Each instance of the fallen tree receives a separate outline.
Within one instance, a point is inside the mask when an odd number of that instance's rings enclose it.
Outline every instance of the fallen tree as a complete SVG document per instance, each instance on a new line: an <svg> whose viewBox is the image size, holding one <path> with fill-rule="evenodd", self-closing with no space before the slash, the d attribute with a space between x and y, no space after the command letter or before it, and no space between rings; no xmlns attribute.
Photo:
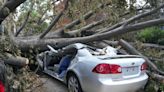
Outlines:
<svg viewBox="0 0 164 92"><path fill-rule="evenodd" d="M3 59L4 63L7 64L11 65L16 66L22 67L28 65L29 64L29 60L26 58L18 56L13 56L12 54L6 53L5 52L5 57Z"/></svg>
<svg viewBox="0 0 164 92"><path fill-rule="evenodd" d="M38 50L42 51L47 50L47 45L50 45L55 48L61 48L70 44L77 43L85 43L97 41L101 41L103 40L112 38L116 36L130 32L137 31L144 28L156 25L162 24L164 23L164 19L162 18L154 19L142 22L132 24L134 23L131 22L135 22L137 20L147 16L155 13L159 10L164 7L164 4L156 8L144 13L139 14L128 19L119 23L115 24L114 26L103 28L101 32L97 31L99 33L94 33L93 35L81 37L76 37L75 34L76 36L79 32L81 35L81 32L92 28L103 23L104 21L105 20L96 21L98 22L93 22L77 30L66 32L63 30L70 29L76 25L80 24L81 22L82 18L83 19L86 20L92 16L97 11L93 10L92 10L85 14L81 19L77 19L66 25L65 27L61 28L54 32L49 33L49 32L52 28L59 20L65 11L68 6L68 2L69 0L66 1L64 10L59 13L57 17L55 17L52 23L41 35L29 37L15 37L14 38L13 33L9 32L10 39L11 39L14 44L22 51L27 51L30 49ZM151 67L157 71L162 74L164 74L164 73L151 63L151 61L149 62L148 58L145 57L149 63ZM25 60L19 58L20 59L18 64L22 65L22 61L23 61L23 65L29 64L27 59L23 59ZM16 3L16 6L15 4L14 9L19 5L25 1L26 0L22 0L22 2L15 2L11 0L12 2L12 3ZM107 4L101 4L98 6L98 10L100 8L104 8L105 6L109 5L109 3ZM26 23L26 21L25 22L21 28L21 30L22 30ZM13 56L11 60L17 61L19 59L14 59ZM136 54L143 55L136 51L135 54ZM27 19L25 20L28 20L29 13L28 12ZM71 36L68 38L65 36L67 35ZM9 3L8 1L8 3L4 5L11 4L11 2ZM118 42L116 42L112 44L118 44ZM120 41L122 46L123 41ZM8 61L10 64L10 60L5 60ZM18 35L19 33L15 34ZM161 48L163 48L162 45ZM3 6L6 7L8 6ZM46 37L44 36L47 35ZM158 46L153 46L156 47Z"/></svg>
<svg viewBox="0 0 164 92"><path fill-rule="evenodd" d="M86 43L96 41L100 41L106 39L108 39L114 37L118 35L124 34L128 32L137 31L144 28L156 25L162 24L164 23L164 19L153 19L155 20L151 20L149 21L143 22L136 24L124 27L120 27L105 33L97 34L89 36L84 37L68 38L61 38L51 39L53 38L49 39L39 39L34 37L32 37L36 39L34 39L22 38L24 39L17 38L13 38L13 41L18 47L19 48L23 51L25 51L31 49L35 49L39 48L41 50L45 50L47 49L46 45L48 45L48 44L55 48L60 48L66 46L70 44L79 42L82 43ZM106 30L108 30L107 28Z"/></svg>
<svg viewBox="0 0 164 92"><path fill-rule="evenodd" d="M58 29L58 31L48 33L50 30L50 28L48 27L49 30L46 30L46 33L42 33L45 34L40 36L22 37L13 37L11 36L12 41L23 51L27 51L30 49L35 49L40 50L42 51L47 49L46 45L48 45L48 44L55 48L61 48L70 44L79 42L82 43L86 43L95 41L99 41L112 38L125 33L137 31L144 28L157 25L162 24L164 23L164 19L162 18L154 19L146 21L133 24L130 24L133 22L141 18L145 17L149 15L158 12L156 11L164 7L164 5L161 5L161 6L148 12L137 15L125 21L119 23L119 27L117 24L113 26L105 28L101 33L96 33L92 35L88 36L80 37L76 37L70 38L65 37L65 34L75 34L78 32L80 32L94 27L94 25L101 24L102 20L98 22L94 22L78 30L65 33L64 32L65 29L69 29L76 25L80 23L80 19L78 19L66 25L64 28ZM93 14L93 11L92 11L84 15L84 19L86 19ZM43 37L46 35L46 36L44 39ZM59 36L58 32L59 33L61 34ZM53 26L51 25L50 25L51 27ZM12 36L12 33L11 34ZM58 35L58 38L57 36Z"/></svg>
<svg viewBox="0 0 164 92"><path fill-rule="evenodd" d="M158 69L158 67L151 61L145 56L143 55L138 51L131 45L127 42L126 41L121 39L119 42L119 43L125 50L126 48L126 52L127 51L131 54L135 55L139 55L143 57L151 69L160 74L162 74L158 76L164 75L164 72ZM154 73L153 75L155 75Z"/></svg>
<svg viewBox="0 0 164 92"><path fill-rule="evenodd" d="M11 26L10 26L8 34L12 43L10 44L13 44L17 46L22 52L28 52L32 50L36 51L44 51L48 49L46 45L50 45L56 49L61 48L70 44L77 43L84 43L97 46L98 47L103 47L110 44L116 46L121 45L124 49L125 47L126 51L121 49L121 53L128 54L128 53L133 54L137 54L144 57L146 60L148 64L153 71L148 71L148 73L153 78L164 81L163 80L163 78L164 72L157 67L152 61L150 61L148 57L146 57L126 42L122 40L113 42L114 41L106 41L114 37L116 37L129 32L136 32L140 30L141 29L146 28L152 26L159 25L164 23L164 19L162 18L150 19L151 20L142 21L142 19L150 15L157 13L160 9L164 7L164 4L156 8L140 14L134 16L128 19L126 19L115 24L113 26L109 24L108 26L102 28L96 27L101 25L108 20L108 18L99 20L97 21L93 21L77 29L76 26L80 24L84 21L86 21L93 16L97 14L97 10L105 8L106 6L113 7L111 3L101 4L96 7L96 9L91 10L87 12L83 15L78 18L67 24L63 27L55 30L54 32L50 32L52 29L59 21L63 16L67 9L70 0L66 0L68 1L65 4L64 9L55 16L48 28L41 33L42 34L32 36L24 37L14 37L12 30L16 30ZM17 6L26 1L27 0L8 0L1 10L0 11L0 24L9 14L9 13L13 12ZM5 58L3 58L4 62L5 63L14 66L26 66L29 62L28 58L24 58L19 56L14 56L10 54L7 53ZM21 31L23 31L23 30L28 22L30 15L30 11L29 11L26 18L24 22L20 27L15 35L16 36L18 36ZM149 47L158 48L163 50L164 47L162 46L151 44L145 43L141 45L147 47ZM90 29L95 28L94 31ZM87 32L84 35L83 32ZM133 42L129 44L134 44ZM44 16L43 14L42 17Z"/></svg>
<svg viewBox="0 0 164 92"><path fill-rule="evenodd" d="M151 69L155 71L154 72L150 71L152 72L148 71L148 73L151 77L161 81L163 84L164 78L163 74L164 76L164 72L158 69L158 67L145 56L143 55L132 46L127 42L126 41L121 39L119 42L120 45L125 49L127 49L125 50L131 54L138 55L139 55L143 57ZM154 73L155 72L157 73Z"/></svg>

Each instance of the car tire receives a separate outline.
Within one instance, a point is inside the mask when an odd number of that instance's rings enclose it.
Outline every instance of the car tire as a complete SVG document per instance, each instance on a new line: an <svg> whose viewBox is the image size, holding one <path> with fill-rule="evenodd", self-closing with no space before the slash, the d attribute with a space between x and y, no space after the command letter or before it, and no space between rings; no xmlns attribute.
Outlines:
<svg viewBox="0 0 164 92"><path fill-rule="evenodd" d="M68 92L83 92L80 84L78 79L75 74L71 74L68 78L67 80Z"/></svg>

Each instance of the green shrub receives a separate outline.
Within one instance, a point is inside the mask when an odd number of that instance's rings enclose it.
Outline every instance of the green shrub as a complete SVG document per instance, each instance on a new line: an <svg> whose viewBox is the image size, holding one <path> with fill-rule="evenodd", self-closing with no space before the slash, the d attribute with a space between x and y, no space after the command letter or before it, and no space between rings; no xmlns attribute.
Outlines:
<svg viewBox="0 0 164 92"><path fill-rule="evenodd" d="M163 38L158 40L158 44L164 45L164 36Z"/></svg>
<svg viewBox="0 0 164 92"><path fill-rule="evenodd" d="M141 40L143 42L151 43L160 44L164 45L164 30L161 30L160 27L156 26L158 27L153 27L147 28L143 30L141 31L143 32L138 33L138 37L140 41Z"/></svg>

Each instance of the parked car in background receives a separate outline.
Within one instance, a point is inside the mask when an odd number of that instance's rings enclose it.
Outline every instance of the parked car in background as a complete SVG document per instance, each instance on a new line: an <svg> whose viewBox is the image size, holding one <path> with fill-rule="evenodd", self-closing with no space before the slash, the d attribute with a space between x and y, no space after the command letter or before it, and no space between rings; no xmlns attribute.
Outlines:
<svg viewBox="0 0 164 92"><path fill-rule="evenodd" d="M144 87L147 82L148 78L147 74L145 72L147 66L144 59L142 57L135 55L124 55L118 52L118 50L112 47L108 46L102 49L97 48L89 46L84 44L78 43L64 47L63 49L57 50L54 49L50 46L47 47L51 50L40 53L42 54L37 55L37 60L43 72L57 79L66 84L67 84L69 92L134 92Z"/></svg>

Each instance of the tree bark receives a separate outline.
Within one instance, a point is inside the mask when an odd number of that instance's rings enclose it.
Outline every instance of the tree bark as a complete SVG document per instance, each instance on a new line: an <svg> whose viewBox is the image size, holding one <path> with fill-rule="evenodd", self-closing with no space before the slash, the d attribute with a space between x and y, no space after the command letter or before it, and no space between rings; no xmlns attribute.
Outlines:
<svg viewBox="0 0 164 92"><path fill-rule="evenodd" d="M12 38L16 46L17 45L21 50L26 51L32 48L34 49L38 49L39 48L41 50L47 50L47 49L46 45L48 44L54 47L55 48L61 48L70 44L77 43L86 43L96 41L101 41L103 40L112 38L112 37L127 33L128 32L138 31L138 30L148 27L156 25L162 24L164 23L164 19L154 19L156 20L152 20L144 22L143 22L136 24L124 27L120 27L105 33L97 34L89 36L84 37L68 38L64 38L48 39L38 39L34 37L31 37L35 39L27 38L29 39L23 38L24 39L14 38L14 39ZM108 30L107 28L106 30Z"/></svg>
<svg viewBox="0 0 164 92"><path fill-rule="evenodd" d="M59 16L56 16L50 25L51 26L47 26L49 27L38 37L41 39L49 32L58 21L61 17L63 14L63 12L61 12L57 15Z"/></svg>
<svg viewBox="0 0 164 92"><path fill-rule="evenodd" d="M12 12L21 4L27 0L7 0L3 7L0 9L0 25L4 19Z"/></svg>
<svg viewBox="0 0 164 92"><path fill-rule="evenodd" d="M147 70L148 75L152 78L157 80L162 83L164 83L164 76L158 74L148 71Z"/></svg>
<svg viewBox="0 0 164 92"><path fill-rule="evenodd" d="M135 22L134 21L139 19L142 18L146 17L147 16L155 13L159 10L164 7L164 4L154 9L144 13L136 15L136 16L129 18L131 19L126 20L124 24L122 25L125 26L131 23L131 22Z"/></svg>
<svg viewBox="0 0 164 92"><path fill-rule="evenodd" d="M7 56L4 58L3 59L4 63L11 65L16 66L22 67L28 65L29 64L29 60L26 58L18 56L14 56L8 53L4 54Z"/></svg>
<svg viewBox="0 0 164 92"><path fill-rule="evenodd" d="M51 36L52 34L54 38L54 34L56 37L64 37L63 32L64 34L64 30L69 29L70 29L76 25L80 24L82 21L82 20L86 20L92 16L96 11L98 9L100 8L104 8L104 7L109 5L111 3L106 3L108 4L100 4L97 8L97 9L89 11L90 12L88 12L84 15L80 17L82 18L77 19L66 25L62 28L59 29L54 32L53 31L53 35L52 33L48 34L47 33L47 37L53 37Z"/></svg>
<svg viewBox="0 0 164 92"><path fill-rule="evenodd" d="M53 27L59 20L64 13L67 8L68 8L68 4L69 0L67 0L65 4L65 6L64 10L59 13L54 19L48 28L41 34L39 38L42 39Z"/></svg>
<svg viewBox="0 0 164 92"><path fill-rule="evenodd" d="M32 11L28 11L26 18L24 22L20 28L16 31L15 36L16 38L19 34L22 30L23 30L27 23L31 12Z"/></svg>
<svg viewBox="0 0 164 92"><path fill-rule="evenodd" d="M65 32L63 33L69 37L77 37L78 34L78 36L82 36L82 34L81 32L84 31L88 30L103 23L105 20L99 20L101 21L93 22L79 29L71 31ZM80 35L80 34L81 34L81 35Z"/></svg>
<svg viewBox="0 0 164 92"><path fill-rule="evenodd" d="M144 43L140 46L146 47L159 49L164 50L164 46L162 45L154 44L148 43Z"/></svg>

